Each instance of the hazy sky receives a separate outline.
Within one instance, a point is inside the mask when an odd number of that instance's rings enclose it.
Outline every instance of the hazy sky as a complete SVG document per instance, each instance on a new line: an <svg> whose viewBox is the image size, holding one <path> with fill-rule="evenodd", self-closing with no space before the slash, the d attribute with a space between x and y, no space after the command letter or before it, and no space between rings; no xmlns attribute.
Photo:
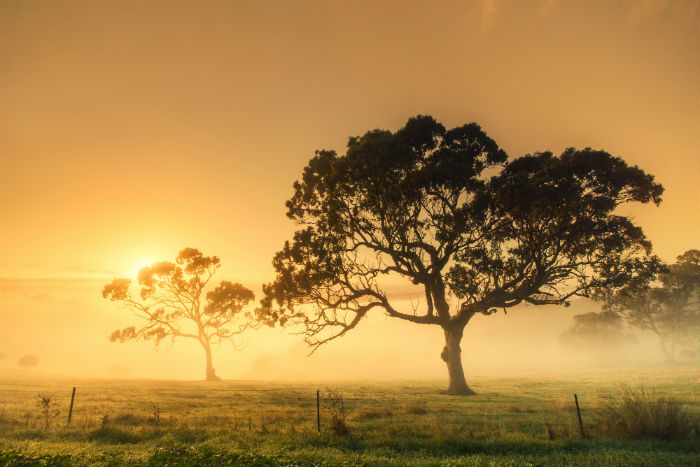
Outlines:
<svg viewBox="0 0 700 467"><path fill-rule="evenodd" d="M476 121L513 157L540 150L559 152L568 146L602 148L655 175L666 189L661 207L625 207L643 227L661 257L670 261L685 250L700 247L700 11L696 0L541 1L501 0L439 2L314 1L50 1L0 0L0 319L0 350L8 367L23 353L38 353L45 371L95 373L101 368L131 367L129 375L187 376L188 364L172 365L190 358L197 372L203 358L196 346L155 353L149 344L111 344L105 339L114 327L130 322L126 314L100 298L101 286L114 276L130 275L150 261L173 258L182 247L191 246L222 257L221 277L245 282L260 296L259 285L274 278L270 260L295 227L285 216L284 202L291 194L291 186L317 148L343 150L348 137L373 128L397 129L413 114L430 114L449 127ZM351 365L353 345L361 342L380 368L416 365L440 377L445 369L437 357L442 346L440 331L378 319L327 350L342 365ZM470 374L470 355L485 342L512 342L515 333L524 343L541 331L554 344L568 311L531 310L511 319L485 319L467 328L464 345L466 373ZM260 365L303 353L296 338L270 330L250 334L250 343L241 353L226 350L214 359L217 370L223 377L241 376L262 358ZM383 332L398 336L389 349ZM294 357L300 369L306 360Z"/></svg>

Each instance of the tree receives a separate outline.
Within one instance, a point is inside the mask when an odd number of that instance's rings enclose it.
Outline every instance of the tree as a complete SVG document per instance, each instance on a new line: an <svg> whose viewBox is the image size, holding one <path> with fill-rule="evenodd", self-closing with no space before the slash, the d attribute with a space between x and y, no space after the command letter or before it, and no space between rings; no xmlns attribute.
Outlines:
<svg viewBox="0 0 700 467"><path fill-rule="evenodd" d="M35 355L31 354L26 354L28 355L24 355L18 359L18 365L26 369L32 368L37 366L39 362L39 358Z"/></svg>
<svg viewBox="0 0 700 467"><path fill-rule="evenodd" d="M595 294L595 298L603 302L603 309L624 319L631 327L657 334L663 354L669 362L675 361L679 352L683 351L696 356L700 345L700 250L689 250L677 257L676 263L663 268L653 280L642 280L632 281L622 288L616 289L601 289Z"/></svg>
<svg viewBox="0 0 700 467"><path fill-rule="evenodd" d="M605 311L601 312L593 312L585 313L573 316L574 324L559 336L562 344L576 348L599 350L608 350L615 347L619 347L624 344L635 340L634 336L626 332L625 322L618 314L611 311Z"/></svg>
<svg viewBox="0 0 700 467"><path fill-rule="evenodd" d="M475 315L489 315L524 302L533 304L562 303L574 295L587 296L593 288L606 285L619 286L646 266L653 267L656 260L649 255L650 246L641 229L626 217L613 214L617 206L625 202L659 203L663 188L648 174L603 151L567 149L559 158L546 151L508 161L506 153L474 123L448 130L430 116L417 116L396 132L373 130L360 137L350 137L345 156L329 150L317 151L303 172L302 179L294 183L294 194L287 202L287 215L301 227L272 259L277 278L265 287L258 317L268 324L299 325L307 343L315 348L352 330L371 310L380 310L392 317L419 324L439 326L444 331L445 345L440 356L447 364L450 394L473 394L464 377L460 345L465 327ZM387 281L398 279L414 285L423 300L414 309L399 309L386 291Z"/></svg>
<svg viewBox="0 0 700 467"><path fill-rule="evenodd" d="M121 303L140 320L140 325L113 331L110 337L111 342L142 339L153 340L156 346L164 339L169 337L173 343L177 338L195 339L202 346L206 357L206 380L218 380L212 364L212 346L226 340L233 341L233 337L241 333L252 325L251 314L242 309L254 299L253 292L240 284L222 280L218 286L206 293L206 304L202 303L202 294L221 263L217 256L205 256L196 248L184 248L177 257L175 263L163 261L141 269L138 274L138 294L134 295L131 290L131 279L115 279L104 287L102 297Z"/></svg>

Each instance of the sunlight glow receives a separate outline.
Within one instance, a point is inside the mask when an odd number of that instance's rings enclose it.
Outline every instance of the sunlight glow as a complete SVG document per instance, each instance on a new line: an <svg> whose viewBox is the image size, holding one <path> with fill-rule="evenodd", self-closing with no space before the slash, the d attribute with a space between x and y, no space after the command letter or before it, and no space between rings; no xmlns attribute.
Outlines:
<svg viewBox="0 0 700 467"><path fill-rule="evenodd" d="M157 260L149 258L144 260L136 261L132 262L132 264L136 264L129 270L129 278L137 278L139 272L142 268L147 267L152 265Z"/></svg>

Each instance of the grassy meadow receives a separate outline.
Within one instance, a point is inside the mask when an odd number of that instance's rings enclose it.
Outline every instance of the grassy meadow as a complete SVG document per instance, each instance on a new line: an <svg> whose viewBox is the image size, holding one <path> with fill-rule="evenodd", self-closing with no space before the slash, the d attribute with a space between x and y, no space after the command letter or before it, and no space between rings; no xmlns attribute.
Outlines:
<svg viewBox="0 0 700 467"><path fill-rule="evenodd" d="M0 379L0 465L109 465L362 466L600 466L604 465L700 466L700 367L687 366L673 368L499 377L471 377L470 384L480 395L461 398L440 393L445 381L280 383L243 381L201 382L189 381ZM639 425L655 425L635 432L619 426L621 420L633 420ZM317 433L316 390L321 389L321 433ZM578 394L585 437L581 436L573 395ZM71 424L66 425L72 387L77 386ZM40 394L51 398L38 404Z"/></svg>

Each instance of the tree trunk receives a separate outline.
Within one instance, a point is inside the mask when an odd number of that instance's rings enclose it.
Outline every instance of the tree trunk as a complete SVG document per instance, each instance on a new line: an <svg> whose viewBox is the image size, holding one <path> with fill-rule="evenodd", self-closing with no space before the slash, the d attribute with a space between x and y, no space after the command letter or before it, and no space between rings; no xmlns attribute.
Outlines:
<svg viewBox="0 0 700 467"><path fill-rule="evenodd" d="M212 365L212 356L211 347L209 342L205 342L201 345L203 345L206 355L206 381L220 381L221 379L216 375L215 370Z"/></svg>
<svg viewBox="0 0 700 467"><path fill-rule="evenodd" d="M476 394L467 384L465 378L461 360L461 349L460 344L463 333L463 329L444 329L446 343L441 354L441 358L446 363L448 371L449 383L447 393L453 395L472 395Z"/></svg>

